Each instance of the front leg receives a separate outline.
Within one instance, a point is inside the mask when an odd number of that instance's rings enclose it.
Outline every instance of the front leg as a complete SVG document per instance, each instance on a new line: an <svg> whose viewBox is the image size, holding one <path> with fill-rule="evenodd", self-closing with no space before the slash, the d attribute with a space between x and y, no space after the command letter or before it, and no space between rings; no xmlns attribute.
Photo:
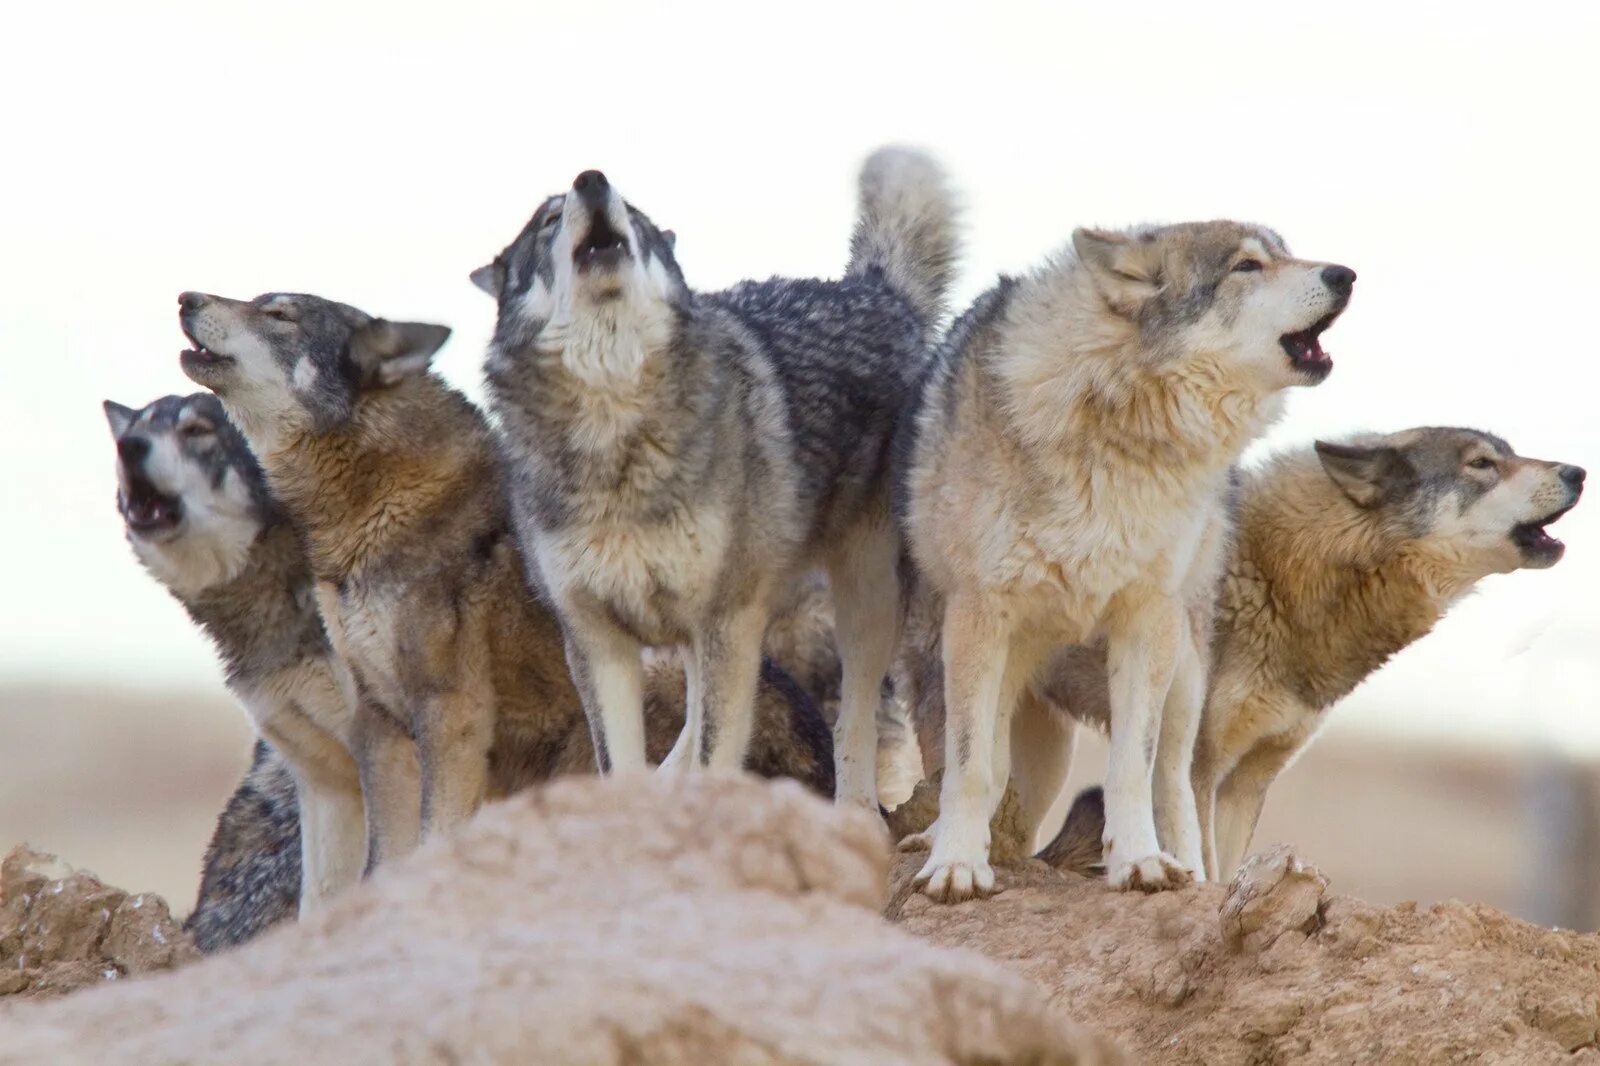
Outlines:
<svg viewBox="0 0 1600 1066"><path fill-rule="evenodd" d="M841 703L833 732L838 804L852 804L876 813L879 803L877 776L878 748L878 716L883 705L883 682L892 664L900 624L900 593L898 573L898 539L891 525L874 526L852 536L829 569L835 613L837 641L842 657Z"/></svg>
<svg viewBox="0 0 1600 1066"><path fill-rule="evenodd" d="M990 804L997 787L994 781L998 710L1002 697L1009 647L1009 634L981 596L957 594L948 600L944 618L943 645L945 692L945 757L938 818L931 830L932 853L914 880L930 898L944 902L955 902L994 891L994 874L988 858Z"/></svg>
<svg viewBox="0 0 1600 1066"><path fill-rule="evenodd" d="M361 879L367 855L363 799L353 764L349 781L332 781L312 775L296 775L296 792L300 821L302 876L299 913L301 919L321 909L328 899Z"/></svg>
<svg viewBox="0 0 1600 1066"><path fill-rule="evenodd" d="M691 649L683 649L680 654L685 680L684 723L674 744L659 766L659 772L680 773L688 771L698 763L698 753L701 747L700 710L703 704L703 694L699 680L698 659Z"/></svg>
<svg viewBox="0 0 1600 1066"><path fill-rule="evenodd" d="M563 612L566 658L588 720L599 772L604 775L646 769L643 718L643 649L637 641L610 622L590 612ZM686 731L693 725L696 709L692 703L686 705Z"/></svg>
<svg viewBox="0 0 1600 1066"><path fill-rule="evenodd" d="M1272 783L1309 738L1314 729L1308 728L1294 735L1270 738L1260 743L1242 758L1220 785L1217 796L1215 831L1219 878L1231 879L1246 857L1264 805L1265 796Z"/></svg>
<svg viewBox="0 0 1600 1066"><path fill-rule="evenodd" d="M363 691L358 700L356 739L356 756L365 808L367 849L366 872L370 872L381 864L410 853L419 843L421 822L421 774L416 744L398 720L374 702Z"/></svg>
<svg viewBox="0 0 1600 1066"><path fill-rule="evenodd" d="M692 653L698 659L694 671L700 690L697 748L701 767L734 772L743 769L751 738L761 658L761 643L768 619L763 600L759 600L724 612L713 618L701 632L696 633Z"/></svg>
<svg viewBox="0 0 1600 1066"><path fill-rule="evenodd" d="M1188 883L1194 875L1176 859L1160 851L1154 818L1152 783L1163 705L1172 682L1184 613L1177 598L1151 590L1143 590L1115 601L1108 615L1108 671L1110 687L1111 743L1105 791L1106 823L1104 841L1108 884L1120 889L1160 890Z"/></svg>
<svg viewBox="0 0 1600 1066"><path fill-rule="evenodd" d="M1180 632L1174 674L1162 711L1152 791L1159 845L1195 873L1195 880L1205 880L1205 859L1200 821L1191 777L1196 743L1205 700L1207 672L1192 632Z"/></svg>

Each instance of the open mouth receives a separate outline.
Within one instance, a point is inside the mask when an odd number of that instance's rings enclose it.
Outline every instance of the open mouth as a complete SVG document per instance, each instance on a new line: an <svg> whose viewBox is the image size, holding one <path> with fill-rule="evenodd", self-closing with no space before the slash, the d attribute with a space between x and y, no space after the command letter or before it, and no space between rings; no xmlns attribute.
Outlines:
<svg viewBox="0 0 1600 1066"><path fill-rule="evenodd" d="M1329 328L1343 310L1342 306L1306 329L1280 336L1280 343L1287 355L1292 366L1315 377L1319 381L1327 376L1333 365L1331 357L1325 352L1320 343L1320 335Z"/></svg>
<svg viewBox="0 0 1600 1066"><path fill-rule="evenodd" d="M185 335L195 347L187 349L180 353L180 363L186 370L193 369L204 370L217 368L232 363L234 358L211 351L195 337L185 317L180 316L180 326Z"/></svg>
<svg viewBox="0 0 1600 1066"><path fill-rule="evenodd" d="M574 250L573 255L574 264L580 274L586 274L596 269L607 271L615 269L631 253L627 239L613 227L604 209L591 212L590 226L587 234Z"/></svg>
<svg viewBox="0 0 1600 1066"><path fill-rule="evenodd" d="M127 527L135 533L146 536L176 530L183 517L183 507L180 499L151 491L136 495L127 501L124 508L124 516Z"/></svg>
<svg viewBox="0 0 1600 1066"><path fill-rule="evenodd" d="M1511 530L1511 539L1527 556L1539 558L1559 557L1565 547L1564 542L1549 534L1546 527L1554 523L1574 507L1577 502L1576 497L1572 502L1541 519L1517 524Z"/></svg>

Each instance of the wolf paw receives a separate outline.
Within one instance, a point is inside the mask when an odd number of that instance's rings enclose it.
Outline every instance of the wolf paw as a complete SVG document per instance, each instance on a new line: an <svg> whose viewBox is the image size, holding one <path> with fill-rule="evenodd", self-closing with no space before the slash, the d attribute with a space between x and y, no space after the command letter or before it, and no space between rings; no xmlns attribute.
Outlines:
<svg viewBox="0 0 1600 1066"><path fill-rule="evenodd" d="M1111 858L1107 863L1107 883L1117 890L1153 892L1177 888L1191 883L1194 879L1193 872L1172 856L1160 852L1128 862L1122 862Z"/></svg>
<svg viewBox="0 0 1600 1066"><path fill-rule="evenodd" d="M977 897L987 897L995 892L995 877L992 867L985 858L974 862L936 862L932 857L916 876L915 882L924 894L936 902L954 903Z"/></svg>

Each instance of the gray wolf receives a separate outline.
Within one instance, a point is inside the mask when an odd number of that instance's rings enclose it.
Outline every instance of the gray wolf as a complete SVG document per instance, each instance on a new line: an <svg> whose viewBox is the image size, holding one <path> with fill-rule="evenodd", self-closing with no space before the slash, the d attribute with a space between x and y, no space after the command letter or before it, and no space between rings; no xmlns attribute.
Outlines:
<svg viewBox="0 0 1600 1066"><path fill-rule="evenodd" d="M899 540L889 509L889 451L892 434L943 305L955 252L952 207L941 170L918 153L885 148L869 158L861 174L859 215L843 280L753 280L716 294L691 292L674 257L674 240L591 169L541 205L513 243L472 279L498 300L497 327L485 362L489 396L505 433L516 522L532 581L556 604L603 770L624 770L645 764L640 721L642 649L682 647L690 691L688 726L668 763L731 768L745 759L761 635L788 585L813 566L828 572L842 657L841 707L834 731L839 800L876 808L874 721L897 633Z"/></svg>
<svg viewBox="0 0 1600 1066"><path fill-rule="evenodd" d="M1019 699L1056 649L1106 639L1111 672L1111 758L1106 788L1108 880L1118 888L1161 889L1203 874L1202 844L1186 771L1205 691L1203 644L1186 607L1216 572L1225 537L1214 535L1230 466L1280 410L1286 387L1319 384L1332 368L1318 338L1347 305L1356 275L1346 267L1292 257L1276 232L1224 220L1117 232L1079 229L1068 249L1022 280L1003 279L951 326L922 388L919 410L902 430L900 508L918 576L938 600L947 720L939 820L906 846L933 846L918 882L935 899L960 899L993 891L987 826L1012 772L1012 716ZM1019 791L1036 761L1059 761L1059 743L1019 746ZM1157 812L1166 820L1168 854L1158 841Z"/></svg>
<svg viewBox="0 0 1600 1066"><path fill-rule="evenodd" d="M277 749L292 780L305 827L295 868L305 877L294 896L306 912L360 877L365 857L363 804L356 765L350 753L356 716L322 627L307 561L289 521L268 493L257 462L213 394L166 396L138 410L108 401L103 405L117 448L118 506L130 545L147 570L169 589L218 649L228 686L246 710L258 733Z"/></svg>
<svg viewBox="0 0 1600 1066"><path fill-rule="evenodd" d="M563 768L594 764L589 738L571 728L582 707L568 675L558 623L526 586L500 477L501 462L483 415L427 368L447 333L443 327L391 322L316 296L272 293L247 302L188 292L180 298L182 327L196 347L180 357L186 374L215 392L258 456L271 496L299 532L329 642L346 670L356 720L352 742L366 812L369 865L412 848L421 830L446 830L471 814L485 797L504 795ZM759 747L787 774L832 784L831 750L826 774L813 762L820 741L795 725L791 698L764 685Z"/></svg>
<svg viewBox="0 0 1600 1066"><path fill-rule="evenodd" d="M1285 452L1243 476L1238 497L1235 543L1219 593L1212 676L1194 756L1192 775L1210 877L1230 877L1244 858L1271 783L1310 742L1329 709L1396 653L1427 634L1444 614L1489 575L1554 566L1565 547L1546 530L1580 499L1586 472L1574 465L1522 457L1498 436L1465 428L1421 427L1383 435L1368 434ZM1106 688L1103 659L1058 660L1041 686L1043 703L1091 721L1103 719ZM1058 851L1082 850L1063 829Z"/></svg>
<svg viewBox="0 0 1600 1066"><path fill-rule="evenodd" d="M291 772L281 754L258 741L251 766L220 816L207 851L197 901L186 924L202 951L209 953L233 946L296 914L301 890L300 814ZM820 795L832 798L834 781L831 734L808 689L779 665L794 659L764 660L748 769L763 778L795 778ZM593 773L595 764L586 721L574 703L568 702L564 733L551 743L524 750L493 750L491 759L501 770L497 792L506 792L564 774ZM664 759L685 723L683 666L669 657L649 665L644 682L647 753L652 760ZM822 661L826 655L787 632L767 643L774 657L787 650L797 655L801 665Z"/></svg>

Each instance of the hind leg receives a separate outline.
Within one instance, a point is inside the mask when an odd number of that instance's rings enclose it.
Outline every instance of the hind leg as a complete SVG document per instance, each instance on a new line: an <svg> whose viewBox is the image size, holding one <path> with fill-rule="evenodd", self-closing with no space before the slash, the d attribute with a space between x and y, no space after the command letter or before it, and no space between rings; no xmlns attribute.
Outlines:
<svg viewBox="0 0 1600 1066"><path fill-rule="evenodd" d="M421 775L417 748L398 721L385 711L365 702L358 714L357 743L357 765L365 807L367 850L366 871L370 872L380 864L405 855L414 850L420 838L421 818Z"/></svg>
<svg viewBox="0 0 1600 1066"><path fill-rule="evenodd" d="M711 769L730 771L743 770L753 729L756 693L761 659L761 644L767 620L764 598L760 594L754 602L726 611L712 620L705 630L695 635L692 654L698 659L692 676L697 677L701 693L697 743L698 765ZM692 705L688 710L691 717L695 710Z"/></svg>
<svg viewBox="0 0 1600 1066"><path fill-rule="evenodd" d="M301 866L300 916L314 912L329 897L360 880L367 857L364 807L357 765L339 739L294 708L288 708L259 724L264 737L284 758L295 784L297 805L300 813Z"/></svg>
<svg viewBox="0 0 1600 1066"><path fill-rule="evenodd" d="M1025 834L1024 843L1030 853L1035 849L1040 830L1064 786L1070 767L1076 739L1076 725L1068 715L1051 706L1030 688L1023 688L1011 726L1012 780L1018 801Z"/></svg>
<svg viewBox="0 0 1600 1066"><path fill-rule="evenodd" d="M891 666L899 628L900 594L897 569L899 546L893 527L877 524L852 536L828 568L834 600L837 642L841 652L843 670L840 711L833 730L838 803L858 805L875 812L879 803L877 783L878 735L877 720L882 704L883 684Z"/></svg>

